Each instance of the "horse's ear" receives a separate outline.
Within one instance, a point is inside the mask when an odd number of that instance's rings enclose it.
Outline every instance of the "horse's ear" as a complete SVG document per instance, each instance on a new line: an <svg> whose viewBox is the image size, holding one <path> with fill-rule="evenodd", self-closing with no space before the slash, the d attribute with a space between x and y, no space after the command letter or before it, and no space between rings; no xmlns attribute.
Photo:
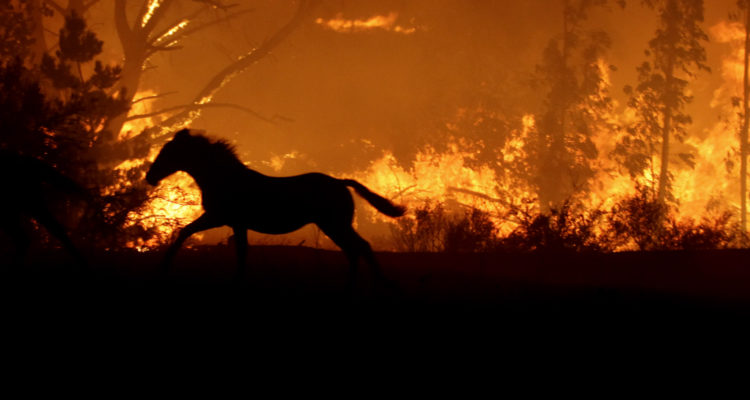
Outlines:
<svg viewBox="0 0 750 400"><path fill-rule="evenodd" d="M190 129L186 128L184 128L176 133L174 137L175 141L177 139L189 138L191 136L190 133Z"/></svg>

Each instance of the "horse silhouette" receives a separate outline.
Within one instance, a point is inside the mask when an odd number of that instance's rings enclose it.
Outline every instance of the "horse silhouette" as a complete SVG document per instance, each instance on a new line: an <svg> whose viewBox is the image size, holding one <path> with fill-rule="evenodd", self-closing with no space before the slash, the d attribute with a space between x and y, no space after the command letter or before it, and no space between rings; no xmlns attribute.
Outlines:
<svg viewBox="0 0 750 400"><path fill-rule="evenodd" d="M7 150L0 150L0 177L3 187L3 193L0 197L0 229L7 233L16 246L16 263L21 263L28 251L31 241L24 229L24 222L29 219L33 219L55 237L80 265L85 266L85 261L68 236L64 227L53 215L49 207L50 203L45 193L50 192L58 194L74 195L81 197L85 196L83 189L73 181L51 166L35 158L18 154Z"/></svg>
<svg viewBox="0 0 750 400"><path fill-rule="evenodd" d="M403 216L405 209L374 193L358 182L348 179L338 179L319 173L310 173L287 177L270 177L248 168L239 160L232 145L223 140L212 140L200 134L192 134L188 128L176 133L172 140L165 144L149 169L146 179L149 184L156 185L164 178L177 171L184 171L193 177L202 192L203 214L180 231L175 242L168 248L163 264L165 274L177 251L188 237L198 232L221 226L229 226L234 232L238 266L237 277L241 278L244 274L247 249L247 230L270 234L280 234L292 232L310 223L316 224L347 256L350 266L348 285L351 291L355 284L357 266L361 256L365 259L376 278L383 282L387 281L380 270L370 245L353 228L354 203L349 187L382 213L392 217Z"/></svg>

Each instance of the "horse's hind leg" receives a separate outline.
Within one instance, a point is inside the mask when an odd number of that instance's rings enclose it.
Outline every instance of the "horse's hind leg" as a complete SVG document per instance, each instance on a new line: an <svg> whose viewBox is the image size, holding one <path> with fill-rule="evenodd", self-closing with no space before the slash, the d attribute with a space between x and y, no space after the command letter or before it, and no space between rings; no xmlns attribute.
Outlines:
<svg viewBox="0 0 750 400"><path fill-rule="evenodd" d="M337 227L328 225L318 224L319 228L344 252L349 262L349 275L347 281L347 291L353 295L356 284L357 271L360 254L357 244L357 233L349 226L345 225Z"/></svg>
<svg viewBox="0 0 750 400"><path fill-rule="evenodd" d="M321 230L338 246L343 250L350 262L350 272L348 282L348 288L350 292L353 292L356 282L356 274L359 258L363 257L368 264L370 268L376 283L384 283L388 281L383 274L371 248L370 244L363 238L349 225L346 225L341 227L335 228L327 226L321 226Z"/></svg>

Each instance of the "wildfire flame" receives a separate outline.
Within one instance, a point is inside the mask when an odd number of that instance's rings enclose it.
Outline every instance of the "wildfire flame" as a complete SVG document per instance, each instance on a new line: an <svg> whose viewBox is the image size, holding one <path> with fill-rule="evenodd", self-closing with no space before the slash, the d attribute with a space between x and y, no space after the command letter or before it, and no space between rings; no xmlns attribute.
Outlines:
<svg viewBox="0 0 750 400"><path fill-rule="evenodd" d="M161 6L161 1L159 0L150 0L147 6L147 10L142 19L141 24L142 27L145 27L148 23L157 9Z"/></svg>
<svg viewBox="0 0 750 400"><path fill-rule="evenodd" d="M520 116L519 129L511 133L504 146L494 150L496 157L494 162L479 163L477 149L486 149L483 141L452 137L440 148L428 145L418 151L413 161L405 163L386 149L364 169L359 171L335 171L337 176L357 179L372 190L412 210L428 203L441 203L457 213L474 207L488 214L500 235L508 234L517 226L516 222L502 217L512 207L517 206L519 200L536 198L535 190L503 168L525 158L525 145L538 128L533 113ZM728 149L737 148L736 130L739 120L731 99L741 93L744 31L740 24L724 22L710 28L711 36L732 48L722 64L721 72L724 82L715 92L710 107L723 111L726 118L709 129L686 139L684 146L693 149L694 167L672 162L674 194L679 205L675 218L695 218L712 209L736 211L739 203L736 179L727 174ZM198 217L201 213L200 192L190 177L184 174L176 174L163 181L155 191L153 198L140 209L132 212L128 223L156 229L158 233L155 238L128 243L130 247L145 250L168 241L176 230ZM591 190L580 200L589 210L608 209L619 199L633 193L635 186L631 177L616 164L610 155L621 131L604 128L592 137L600 156L594 161L597 172ZM316 23L335 32L356 32L379 29L408 34L414 32L414 28L405 29L396 24L398 13L390 13L363 20L348 20L340 17L328 20L318 19ZM635 118L633 110L615 103L602 117L609 127L626 125ZM285 154L272 156L268 161L256 161L275 172L281 172L288 161L306 159L306 154L294 150ZM368 206L357 208L374 225L387 227L394 221L381 215ZM598 64L602 77L599 96L604 96L611 86L607 60L599 60ZM121 139L157 122L149 119L129 121ZM159 149L153 149L147 158L127 161L116 168L126 169L141 165L154 157ZM149 101L135 103L132 114L146 114L149 110ZM146 98L156 96L152 91L142 91L136 98ZM415 218L414 214L408 214L403 218Z"/></svg>
<svg viewBox="0 0 750 400"><path fill-rule="evenodd" d="M393 11L386 15L375 15L366 20L358 19L345 19L341 14L337 14L336 18L325 20L322 18L317 18L315 22L319 25L336 32L342 33L361 32L375 29L379 29L392 32L410 35L416 31L415 27L408 28L395 24L399 14Z"/></svg>

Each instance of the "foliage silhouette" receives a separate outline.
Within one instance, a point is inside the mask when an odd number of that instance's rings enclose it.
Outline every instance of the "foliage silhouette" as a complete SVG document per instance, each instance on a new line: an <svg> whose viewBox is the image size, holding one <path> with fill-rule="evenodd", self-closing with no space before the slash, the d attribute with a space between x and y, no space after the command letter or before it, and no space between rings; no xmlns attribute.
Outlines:
<svg viewBox="0 0 750 400"><path fill-rule="evenodd" d="M687 126L693 121L685 111L685 106L693 100L688 88L689 81L700 71L710 71L706 63L706 52L701 42L709 39L699 25L703 20L703 0L652 0L644 3L657 12L659 25L654 38L649 42L646 54L649 59L637 67L638 83L635 87L625 86L625 94L631 98L627 105L635 111L637 118L626 130L627 134L619 142L613 154L634 178L643 178L647 174L654 178L644 183L656 187L658 201L674 201L671 186L672 176L669 170L672 147L670 141L673 137L682 143L687 135ZM686 152L678 155L680 160L689 166L693 165L693 155ZM659 164L655 162L658 156Z"/></svg>
<svg viewBox="0 0 750 400"><path fill-rule="evenodd" d="M3 183L3 196L0 196L0 207L3 211L0 215L0 229L6 232L15 243L16 249L16 264L23 260L30 246L30 238L24 228L24 221L32 219L45 228L50 235L56 238L80 265L85 265L85 261L67 234L66 229L52 213L53 206L64 206L68 204L63 197L84 199L88 197L85 191L73 181L45 163L28 156L24 156L5 150L0 150L0 179Z"/></svg>
<svg viewBox="0 0 750 400"><path fill-rule="evenodd" d="M409 252L467 252L490 251L494 250L498 244L498 234L489 214L476 208L467 209L457 215L449 215L442 203L431 203L427 202L414 210L414 218L401 218L392 227L391 231L397 250Z"/></svg>
<svg viewBox="0 0 750 400"><path fill-rule="evenodd" d="M620 200L613 207L608 216L608 224L610 228L610 241L614 247L624 247L642 251L659 250L699 250L728 248L742 244L742 233L737 225L731 222L732 214L727 211L712 218L704 216L700 223L691 220L677 221L670 213L670 207L659 200L652 190L644 186L638 186L635 193Z"/></svg>
<svg viewBox="0 0 750 400"><path fill-rule="evenodd" d="M688 219L678 221L670 207L658 201L653 190L644 186L638 186L635 192L620 199L610 208L589 209L571 199L546 212L518 207L511 208L499 215L492 215L484 211L472 208L456 215L449 214L442 203L426 203L414 210L414 218L402 218L392 226L393 241L397 250L411 252L495 252L516 253L539 252L595 252L722 249L742 246L742 233L730 212L724 212L712 217L704 217L698 222ZM504 235L497 230L494 221L510 222L514 228Z"/></svg>
<svg viewBox="0 0 750 400"><path fill-rule="evenodd" d="M106 129L106 121L127 112L129 105L113 87L120 75L120 66L106 65L92 59L102 51L102 43L87 27L84 19L74 12L66 16L64 25L59 32L61 43L54 55L44 54L38 62L28 52L20 54L26 58L5 54L0 63L0 117L4 128L0 134L0 148L6 149L42 160L78 182L92 194L91 202L76 230L76 234L92 245L110 248L118 245L123 236L143 234L141 227L133 226L123 230L128 212L147 198L145 185L122 185L123 177L138 181L145 171L145 167L131 171L116 171L114 167L122 160L135 154L147 155L148 147L145 143L124 148L117 145L116 133ZM29 29L16 29L15 40L30 44L33 24L29 10L23 9L15 13Z"/></svg>
<svg viewBox="0 0 750 400"><path fill-rule="evenodd" d="M561 206L552 208L546 213L540 213L535 215L525 212L520 212L516 214L518 225L509 235L501 240L499 250L527 252L532 251L545 251L560 252L564 251L587 252L602 252L612 250L609 242L600 235L598 228L604 219L605 212L601 210L586 210L575 206L573 201L567 199Z"/></svg>
<svg viewBox="0 0 750 400"><path fill-rule="evenodd" d="M612 65L603 65L601 61L612 43L606 31L587 27L588 13L593 9L609 5L607 0L566 0L562 8L562 32L550 41L544 50L541 63L537 67L533 84L536 89L546 92L541 111L535 114L536 123L530 138L524 145L526 156L522 168L527 181L534 187L542 210L547 211L555 207L561 207L566 198L587 190L592 179L596 173L598 150L592 139L597 132L614 128L606 118L614 108L605 77ZM622 2L616 2L622 7Z"/></svg>

